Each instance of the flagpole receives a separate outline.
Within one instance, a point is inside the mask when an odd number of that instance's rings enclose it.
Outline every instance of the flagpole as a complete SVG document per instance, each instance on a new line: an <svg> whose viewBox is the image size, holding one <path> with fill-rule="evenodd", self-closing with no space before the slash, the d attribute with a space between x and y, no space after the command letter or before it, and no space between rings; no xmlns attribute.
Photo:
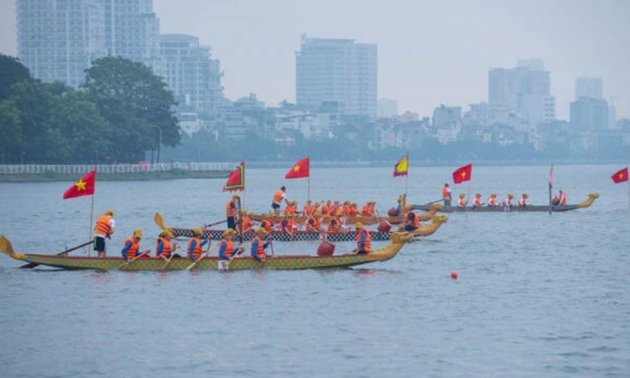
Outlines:
<svg viewBox="0 0 630 378"><path fill-rule="evenodd" d="M95 198L94 192L91 197L92 197L91 204L91 212L89 228L89 240L91 241L93 237L92 230L93 219L94 205L94 196ZM88 257L90 257L91 253L91 248L88 247Z"/></svg>
<svg viewBox="0 0 630 378"><path fill-rule="evenodd" d="M468 220L468 209L467 202L468 202L470 198L470 194L471 180L468 180L468 191L466 199L466 202L464 206L465 206L466 220Z"/></svg>
<svg viewBox="0 0 630 378"><path fill-rule="evenodd" d="M407 174L405 180L405 194L403 198L403 205L406 204L406 199L408 191L408 181L410 164L409 159L409 155L408 150L406 154L407 164Z"/></svg>
<svg viewBox="0 0 630 378"><path fill-rule="evenodd" d="M553 206L552 203L552 188L553 184L552 181L553 177L552 176L553 168L553 164L552 162L550 169L550 173L548 178L549 178L548 183L548 187L549 207L549 215L553 214L552 213Z"/></svg>
<svg viewBox="0 0 630 378"><path fill-rule="evenodd" d="M310 173L309 171L308 181L308 185L307 200L311 201L310 200Z"/></svg>

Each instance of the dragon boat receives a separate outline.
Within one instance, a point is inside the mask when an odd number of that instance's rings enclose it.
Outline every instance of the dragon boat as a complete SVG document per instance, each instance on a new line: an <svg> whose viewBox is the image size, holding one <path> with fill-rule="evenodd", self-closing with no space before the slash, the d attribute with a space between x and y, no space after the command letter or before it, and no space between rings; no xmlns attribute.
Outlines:
<svg viewBox="0 0 630 378"><path fill-rule="evenodd" d="M274 231L268 233L272 240L285 242L298 241L313 241L325 238L328 242L340 242L355 241L357 237L357 231L352 231L333 233L324 233L305 231L296 231L292 232ZM449 216L443 215L434 215L431 223L412 232L414 237L427 236L431 235L437 231L443 223L447 222ZM382 241L389 240L393 232L388 232L370 231L371 241ZM193 237L193 229L187 228L177 228L170 228L174 237ZM205 229L201 238L222 239L224 230L219 230ZM256 232L243 232L243 241L249 241L256 237ZM162 217L157 213L155 218L157 223L163 230L165 227L163 221L158 220Z"/></svg>
<svg viewBox="0 0 630 378"><path fill-rule="evenodd" d="M521 206L509 206L509 207L500 205L496 206L490 206L474 207L468 206L464 207L456 206L447 206L441 207L438 211L447 213L458 212L467 212L471 213L486 212L550 212L562 212L590 207L599 196L599 193L590 193L585 201L576 204L562 205L530 205L519 207ZM428 209L429 205L412 205L412 209L424 210Z"/></svg>
<svg viewBox="0 0 630 378"><path fill-rule="evenodd" d="M220 259L216 256L202 258L194 265L193 270L252 270L257 269L280 270L291 270L343 268L380 261L386 261L394 258L407 242L411 240L413 236L409 233L392 233L391 238L391 243L383 248L375 250L367 254L360 254L348 253L328 256L308 255L283 255L267 256L266 263L261 263L250 256L246 257L237 257L230 261ZM191 269L191 261L186 258L173 258L168 262L160 258L143 258L135 259L127 263L122 257L71 257L64 255L53 255L22 253L16 253L8 239L0 234L0 251L15 259L33 264L72 270L93 270L106 271L111 270L134 271L170 271Z"/></svg>
<svg viewBox="0 0 630 378"><path fill-rule="evenodd" d="M391 224L400 224L405 222L404 216L350 216L346 218L346 224L353 224L359 222L363 223L365 225L377 224L382 221L386 221ZM418 214L419 221L426 221L431 220L433 216L437 213L442 206L441 204L432 204L423 209L427 213ZM265 214L254 214L250 215L250 218L255 221L270 220L275 223L279 223L281 220L286 218L286 216L278 215L271 213L267 213ZM302 215L298 215L296 216L292 216L293 220L298 223L305 223L309 217ZM323 216L322 223L328 223L330 216Z"/></svg>

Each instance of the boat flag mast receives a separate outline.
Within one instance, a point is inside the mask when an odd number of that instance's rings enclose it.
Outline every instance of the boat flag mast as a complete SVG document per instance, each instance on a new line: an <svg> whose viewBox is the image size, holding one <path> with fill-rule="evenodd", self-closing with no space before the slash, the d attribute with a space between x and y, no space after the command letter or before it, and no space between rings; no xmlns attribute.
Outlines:
<svg viewBox="0 0 630 378"><path fill-rule="evenodd" d="M550 170L548 178L548 189L549 209L549 215L553 214L552 213L553 208L552 199L553 175L553 163L551 163Z"/></svg>

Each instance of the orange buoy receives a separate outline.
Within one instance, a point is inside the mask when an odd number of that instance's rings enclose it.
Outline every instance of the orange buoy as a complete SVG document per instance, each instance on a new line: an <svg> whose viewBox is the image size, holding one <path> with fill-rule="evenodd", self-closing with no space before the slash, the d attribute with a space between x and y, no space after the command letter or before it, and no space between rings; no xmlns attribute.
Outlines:
<svg viewBox="0 0 630 378"><path fill-rule="evenodd" d="M458 279L458 272L456 271L452 271L451 274L451 278L455 280Z"/></svg>
<svg viewBox="0 0 630 378"><path fill-rule="evenodd" d="M385 220L383 220L379 222L378 228L377 228L379 232L389 232L391 229L391 224Z"/></svg>
<svg viewBox="0 0 630 378"><path fill-rule="evenodd" d="M322 241L319 246L317 250L317 255L320 256L332 256L335 250L335 245L327 241Z"/></svg>

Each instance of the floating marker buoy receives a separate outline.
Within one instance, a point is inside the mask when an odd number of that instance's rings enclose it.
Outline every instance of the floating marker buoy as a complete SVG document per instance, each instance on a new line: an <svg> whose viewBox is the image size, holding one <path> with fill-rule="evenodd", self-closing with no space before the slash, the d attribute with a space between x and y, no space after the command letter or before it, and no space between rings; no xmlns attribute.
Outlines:
<svg viewBox="0 0 630 378"><path fill-rule="evenodd" d="M319 246L317 250L317 255L320 256L330 256L334 254L335 249L335 245L332 244L327 241L322 241Z"/></svg>
<svg viewBox="0 0 630 378"><path fill-rule="evenodd" d="M452 271L451 274L451 278L455 280L458 279L458 272L456 271Z"/></svg>
<svg viewBox="0 0 630 378"><path fill-rule="evenodd" d="M391 229L391 224L388 222L384 220L382 221L380 221L378 226L377 228L379 232L389 232Z"/></svg>

